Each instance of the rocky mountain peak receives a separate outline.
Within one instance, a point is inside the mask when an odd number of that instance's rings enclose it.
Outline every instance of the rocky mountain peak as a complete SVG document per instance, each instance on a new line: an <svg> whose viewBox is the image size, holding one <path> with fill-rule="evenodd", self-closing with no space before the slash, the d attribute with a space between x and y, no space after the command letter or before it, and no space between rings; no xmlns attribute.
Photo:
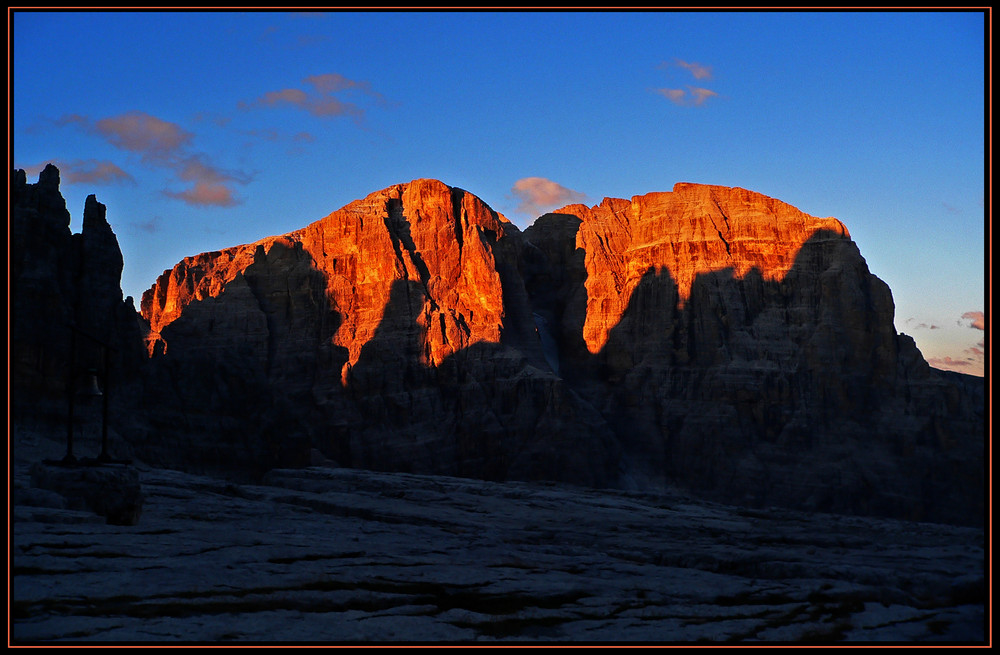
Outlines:
<svg viewBox="0 0 1000 655"><path fill-rule="evenodd" d="M499 342L504 323L503 293L495 249L516 227L473 195L431 179L422 179L377 191L297 231L217 252L188 257L158 279L156 284L143 294L142 313L151 326L149 348L151 353L164 338L164 330L191 303L219 296L236 277L261 268L279 266L272 275L318 275L316 283L323 286L324 299L341 324L333 338L335 345L348 350L344 379L381 323L394 283L410 282L406 311L414 320L423 361L436 365L449 355L478 341ZM283 255L291 252L303 253L296 258Z"/></svg>

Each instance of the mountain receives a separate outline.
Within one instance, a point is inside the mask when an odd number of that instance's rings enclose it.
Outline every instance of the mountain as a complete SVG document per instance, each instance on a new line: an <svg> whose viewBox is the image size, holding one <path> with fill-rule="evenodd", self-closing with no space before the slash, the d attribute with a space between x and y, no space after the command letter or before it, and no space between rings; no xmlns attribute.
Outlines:
<svg viewBox="0 0 1000 655"><path fill-rule="evenodd" d="M645 487L665 478L717 498L760 505L775 504L842 512L945 519L951 507L963 507L968 520L982 511L982 387L970 379L943 375L926 364L910 337L895 334L891 290L870 272L842 222L811 217L784 203L747 190L678 183L671 192L603 202L593 209L575 205L537 220L524 235L547 254L542 276L527 286L563 345L560 367L565 377L614 424L628 461L626 468ZM548 278L548 270L560 270L559 281Z"/></svg>
<svg viewBox="0 0 1000 655"><path fill-rule="evenodd" d="M142 298L143 343L129 343L148 354L121 375L135 381L132 412L121 417L122 439L146 462L193 471L258 476L271 468L322 463L358 468L500 480L553 480L583 485L656 491L675 484L726 502L970 524L982 523L984 511L984 382L930 369L909 337L894 332L891 290L870 272L842 222L809 216L780 201L743 189L691 184L626 200L608 199L593 208L575 204L540 218L524 233L475 196L435 180L418 180L373 193L295 232L185 259L161 276Z"/></svg>

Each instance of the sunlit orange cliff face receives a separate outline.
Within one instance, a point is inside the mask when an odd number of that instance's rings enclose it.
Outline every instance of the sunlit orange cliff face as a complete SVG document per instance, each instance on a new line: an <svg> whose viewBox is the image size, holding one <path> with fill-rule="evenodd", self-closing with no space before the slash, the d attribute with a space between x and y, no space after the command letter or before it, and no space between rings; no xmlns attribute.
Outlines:
<svg viewBox="0 0 1000 655"><path fill-rule="evenodd" d="M301 248L325 277L327 298L342 320L333 340L348 351L348 367L354 364L379 325L394 281L408 280L420 285L420 297L411 298L421 333L422 361L434 366L453 353L478 341L499 342L505 319L504 290L493 250L515 227L473 195L434 180L419 180L373 193L294 233L183 259L142 296L142 314L151 326L147 344L150 354L162 343L161 332L192 302L218 296L259 257L258 250L267 255L276 244L289 249ZM651 193L628 200L608 198L593 208L573 204L558 211L581 219L575 245L585 253L587 305L583 337L590 352L600 352L629 303L633 292L647 272L668 273L677 284L678 306L685 304L696 275L727 269L740 278L755 269L767 281L780 280L792 266L801 246L821 229L843 238L849 233L838 219L812 217L785 203L744 189L681 183L671 192Z"/></svg>
<svg viewBox="0 0 1000 655"><path fill-rule="evenodd" d="M147 344L151 355L162 342L161 332L192 302L218 296L239 276L276 246L308 253L314 267L325 276L327 299L342 321L332 339L349 353L344 373L357 362L363 346L372 338L381 323L394 281L409 280L418 291L408 296L409 312L414 315L421 334L422 347L421 360L434 366L452 353L480 341L499 342L504 322L504 296L493 250L515 227L476 197L435 180L417 180L371 194L298 231L225 250L187 258L159 278L156 284L143 295L141 312L151 326Z"/></svg>
<svg viewBox="0 0 1000 655"><path fill-rule="evenodd" d="M575 244L585 251L587 306L583 337L591 353L599 353L629 304L633 293L647 272L668 273L677 285L678 305L682 306L688 298L695 278L709 272L730 269L735 277L741 278L755 268L766 281L780 281L791 268L802 245L822 229L837 237L849 237L846 227L838 219L813 217L783 202L740 188L678 183L672 192L651 193L628 200L607 199L593 208L573 204L556 212L575 216L582 220Z"/></svg>

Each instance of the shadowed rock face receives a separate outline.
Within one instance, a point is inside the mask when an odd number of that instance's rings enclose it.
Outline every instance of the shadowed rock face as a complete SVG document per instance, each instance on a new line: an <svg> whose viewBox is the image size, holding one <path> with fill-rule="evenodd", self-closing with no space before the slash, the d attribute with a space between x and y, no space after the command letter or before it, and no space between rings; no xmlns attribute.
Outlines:
<svg viewBox="0 0 1000 655"><path fill-rule="evenodd" d="M40 173L38 184L27 184L24 171L14 171L11 182L9 230L10 246L10 380L12 424L20 428L42 427L48 430L65 430L66 392L79 374L92 370L105 385L108 379L107 363L113 370L115 392L111 399L113 411L135 405L138 399L134 376L143 364L140 320L130 298L123 300L120 283L123 261L118 242L106 218L106 207L92 195L85 200L81 234L70 233L70 215L59 189L59 171L50 164ZM101 343L111 346L107 359Z"/></svg>
<svg viewBox="0 0 1000 655"><path fill-rule="evenodd" d="M592 209L576 204L541 218L523 233L473 195L432 180L419 180L373 193L296 232L182 260L142 296L148 358L134 365L143 380L128 438L138 454L151 463L197 471L257 475L276 466L300 466L324 460L351 467L495 479L550 479L589 485L652 489L678 483L718 500L964 523L983 521L983 381L930 370L909 337L894 332L892 294L869 269L840 221L811 217L784 203L743 189L688 184L629 200L608 199Z"/></svg>

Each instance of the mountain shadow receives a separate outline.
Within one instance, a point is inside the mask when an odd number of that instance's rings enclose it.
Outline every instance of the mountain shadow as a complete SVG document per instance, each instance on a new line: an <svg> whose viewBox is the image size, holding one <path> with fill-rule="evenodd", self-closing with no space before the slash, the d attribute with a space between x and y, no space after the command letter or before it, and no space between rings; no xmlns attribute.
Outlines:
<svg viewBox="0 0 1000 655"><path fill-rule="evenodd" d="M496 480L559 480L578 484L602 486L612 482L618 466L618 448L601 416L585 405L552 373L535 368L518 349L501 343L478 342L445 358L438 366L428 366L421 333L425 299L423 286L412 280L397 280L392 286L389 301L373 338L365 344L347 379L346 389L357 406L356 422L349 426L351 459L343 464L370 469L440 474Z"/></svg>
<svg viewBox="0 0 1000 655"><path fill-rule="evenodd" d="M145 423L134 427L143 433L134 440L138 455L150 463L199 472L254 478L273 467L308 465L311 441L330 412L331 399L313 397L314 387L335 388L347 352L332 345L332 337L341 323L340 313L326 299L327 276L315 268L312 257L299 246L275 241L267 252L259 245L252 264L225 286L219 295L191 302L182 315L163 329L157 352L147 361Z"/></svg>
<svg viewBox="0 0 1000 655"><path fill-rule="evenodd" d="M566 377L573 377L580 373L577 367L588 360L589 353L583 335L587 307L585 250L576 247L576 234L583 220L573 214L549 213L536 220L524 233L524 261L523 276L533 314L540 333L551 342L550 368ZM564 362L569 368L563 371Z"/></svg>

